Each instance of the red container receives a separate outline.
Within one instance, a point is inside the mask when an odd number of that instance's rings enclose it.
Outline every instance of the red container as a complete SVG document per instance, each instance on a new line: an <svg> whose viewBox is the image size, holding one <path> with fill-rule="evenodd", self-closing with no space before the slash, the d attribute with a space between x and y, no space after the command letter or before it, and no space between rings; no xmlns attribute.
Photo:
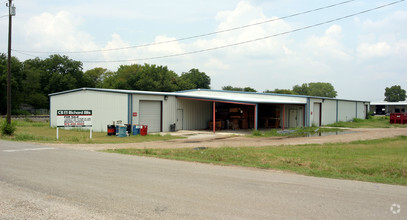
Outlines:
<svg viewBox="0 0 407 220"><path fill-rule="evenodd" d="M141 125L140 131L140 135L143 136L147 135L148 126L146 125Z"/></svg>
<svg viewBox="0 0 407 220"><path fill-rule="evenodd" d="M390 123L393 124L403 124L407 123L407 114L405 113L391 113L390 116Z"/></svg>

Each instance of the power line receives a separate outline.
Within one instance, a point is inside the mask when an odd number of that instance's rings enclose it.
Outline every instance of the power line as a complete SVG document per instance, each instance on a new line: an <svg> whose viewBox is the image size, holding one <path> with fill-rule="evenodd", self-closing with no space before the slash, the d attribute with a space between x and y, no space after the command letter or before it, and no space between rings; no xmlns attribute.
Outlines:
<svg viewBox="0 0 407 220"><path fill-rule="evenodd" d="M124 60L102 61L81 61L84 63L108 63L121 62L140 61L160 59L188 55L200 53L215 50L236 46L250 43L267 39L292 33L316 27L342 20L352 17L370 12L376 10L396 4L406 0L400 0L380 6L359 12L355 13L345 16L322 22L307 26L299 28L289 31L283 32L276 34L263 37L236 43L219 46L205 49L187 52L167 55L154 57L142 58Z"/></svg>
<svg viewBox="0 0 407 220"><path fill-rule="evenodd" d="M112 51L132 49L151 46L171 43L176 42L184 41L192 39L205 37L222 33L238 30L255 26L263 24L277 21L298 16L330 8L334 7L355 1L356 0L349 0L330 5L298 13L297 13L279 18L274 18L251 24L236 27L222 30L208 33L204 34L196 35L173 40L170 40L158 42L132 46L117 48L103 49L83 51L48 51L50 52L42 51L38 51L12 50L17 52L34 53L47 53L45 54L54 53L52 54L59 53L71 54L78 53L90 53L101 52Z"/></svg>

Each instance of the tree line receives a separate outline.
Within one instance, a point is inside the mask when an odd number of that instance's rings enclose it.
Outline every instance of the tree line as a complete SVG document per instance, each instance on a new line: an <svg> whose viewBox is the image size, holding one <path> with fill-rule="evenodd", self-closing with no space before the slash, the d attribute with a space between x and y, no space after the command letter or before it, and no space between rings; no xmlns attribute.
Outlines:
<svg viewBox="0 0 407 220"><path fill-rule="evenodd" d="M84 87L135 90L169 92L201 88L209 90L211 81L210 77L197 69L192 69L179 75L165 66L143 64L122 65L114 72L100 67L88 70L84 72L82 62L73 60L66 56L62 55L52 55L45 59L36 58L30 59L21 62L16 57L12 57L11 68L12 108L14 112L18 111L21 104L26 104L30 105L35 109L49 109L49 101L48 94ZM6 54L0 53L0 114L5 114L7 110L7 58Z"/></svg>
<svg viewBox="0 0 407 220"><path fill-rule="evenodd" d="M337 96L337 92L331 83L317 82L313 82L309 83L304 83L301 85L295 85L292 90L290 89L283 89L267 90L263 92L265 93L276 93L281 94L304 95L310 96L325 97L334 98ZM230 86L226 86L222 87L223 90L238 91L252 92L256 92L258 91L253 88L249 87L235 87L228 85Z"/></svg>

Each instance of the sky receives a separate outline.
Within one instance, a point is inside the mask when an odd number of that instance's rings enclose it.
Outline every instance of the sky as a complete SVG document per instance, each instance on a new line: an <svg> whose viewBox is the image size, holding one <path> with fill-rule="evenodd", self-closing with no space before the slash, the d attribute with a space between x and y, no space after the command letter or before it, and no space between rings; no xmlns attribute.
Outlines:
<svg viewBox="0 0 407 220"><path fill-rule="evenodd" d="M36 57L44 59L55 53L67 56L71 59L83 62L84 71L97 67L103 67L115 72L120 65L141 64L147 63L166 66L179 75L193 68L198 69L211 77L211 89L219 89L227 85L238 87L251 87L260 92L277 89L291 89L295 85L312 82L330 82L338 93L338 98L378 102L383 100L385 88L398 85L407 90L407 1L405 1L365 13L358 13L394 2L399 0L356 0L347 2L343 0L207 0L203 1L175 0L170 1L158 0L141 1L137 0L118 0L114 1L98 0L13 0L16 10L16 15L13 19L12 42L12 55L22 61ZM8 9L4 0L0 0L0 53L7 53L8 16ZM336 6L298 15L296 14L336 4L346 2ZM248 26L231 31L223 31L243 26ZM354 14L359 14L343 19L338 19Z"/></svg>

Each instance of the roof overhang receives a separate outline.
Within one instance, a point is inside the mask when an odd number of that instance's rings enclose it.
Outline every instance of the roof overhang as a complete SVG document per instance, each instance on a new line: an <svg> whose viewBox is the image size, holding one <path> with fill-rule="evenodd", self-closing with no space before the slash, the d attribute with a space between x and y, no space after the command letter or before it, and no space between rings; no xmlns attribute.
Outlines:
<svg viewBox="0 0 407 220"><path fill-rule="evenodd" d="M290 100L286 100L268 99L241 97L243 98L231 97L224 97L205 95L198 95L194 94L187 95L179 94L175 96L181 99L196 100L200 101L217 102L248 105L265 104L286 104L303 105L307 103L305 102L296 101Z"/></svg>

